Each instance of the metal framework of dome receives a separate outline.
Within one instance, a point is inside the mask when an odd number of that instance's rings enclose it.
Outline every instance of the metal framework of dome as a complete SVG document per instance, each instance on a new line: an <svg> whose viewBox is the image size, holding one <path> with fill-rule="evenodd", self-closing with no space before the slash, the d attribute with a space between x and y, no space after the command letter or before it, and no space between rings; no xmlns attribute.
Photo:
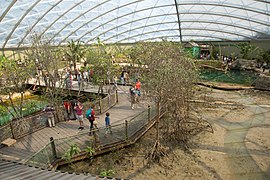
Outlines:
<svg viewBox="0 0 270 180"><path fill-rule="evenodd" d="M64 45L71 40L79 40L89 44L95 42L97 37L107 43L132 43L140 41L158 41L164 39L176 41L255 41L270 40L270 0L163 0L1 0L0 7L0 48L3 49L13 48L17 49L25 46L29 46L31 34L36 33L40 37L45 36L50 39L53 44L58 45Z"/></svg>

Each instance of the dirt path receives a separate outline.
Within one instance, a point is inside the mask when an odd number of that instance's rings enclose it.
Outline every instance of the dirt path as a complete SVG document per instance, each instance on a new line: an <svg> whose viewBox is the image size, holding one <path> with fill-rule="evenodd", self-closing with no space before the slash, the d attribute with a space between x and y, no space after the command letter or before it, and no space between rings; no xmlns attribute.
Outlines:
<svg viewBox="0 0 270 180"><path fill-rule="evenodd" d="M154 164L146 164L145 155L152 148L155 137L155 128L151 129L141 140L132 147L120 150L94 159L94 166L103 169L110 169L114 171L116 177L135 179L160 180L167 179L171 180L188 179L212 179L239 180L253 179L260 180L269 179L270 175L270 115L270 93L263 93L250 90L246 91L228 91L216 90L203 87L200 92L206 90L206 94L205 98L198 97L199 102L205 99L212 103L205 104L196 102L193 104L198 106L198 115L207 120L213 125L214 134L206 132L201 133L192 139L191 148L190 152L186 152L181 144L175 144L172 150L175 157L172 162L166 162L167 168ZM94 174L99 174L100 171L96 170L89 166L89 162L84 163L82 162L75 166L81 167L85 167L84 171Z"/></svg>
<svg viewBox="0 0 270 180"><path fill-rule="evenodd" d="M265 113L268 111L266 109L262 108L251 98L240 93L239 94L241 98L237 99L240 100L242 105L244 105L247 110L252 113L251 116L245 117L239 122L230 122L226 121L226 117L230 112L224 116L223 116L216 121L218 125L226 129L226 133L224 136L224 146L226 150L228 157L228 162L231 173L228 175L228 179L267 179L267 173L262 171L262 170L253 159L249 151L246 146L246 138L248 131L252 128L262 125L266 121L266 117Z"/></svg>

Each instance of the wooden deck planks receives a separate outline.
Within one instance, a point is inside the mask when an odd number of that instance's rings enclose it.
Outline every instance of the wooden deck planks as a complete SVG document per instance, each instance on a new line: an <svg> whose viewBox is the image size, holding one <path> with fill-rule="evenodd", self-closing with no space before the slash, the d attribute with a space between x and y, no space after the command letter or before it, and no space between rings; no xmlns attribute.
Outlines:
<svg viewBox="0 0 270 180"><path fill-rule="evenodd" d="M85 144L85 142L89 143L93 140L93 136L88 136L89 124L88 120L84 120L84 124L85 130L83 131L78 130L79 125L79 121L61 122L56 124L56 127L51 128L47 127L17 140L17 143L9 147L5 147L0 150L0 159L2 155L7 155L12 157L15 159L20 159L22 160L27 158L45 146L49 141L50 137L54 138L56 143L63 143L66 145L60 148L56 147L58 151L65 152L70 146L70 145L75 143L80 144ZM126 93L119 94L119 95L120 102L113 107L109 110L111 114L111 123L118 123L130 119L140 112L146 109L140 108L133 110L130 109L130 103L127 99ZM68 138L65 140L56 140L63 138L73 136L81 132L85 132L85 135L79 137L74 137L74 140L68 140ZM106 115L102 114L99 117L99 126L104 126L103 121ZM113 136L118 134L122 136L122 132L114 132ZM106 141L112 139L110 137L105 139L103 137L99 137ZM125 92L128 92L128 87L122 87L126 88Z"/></svg>

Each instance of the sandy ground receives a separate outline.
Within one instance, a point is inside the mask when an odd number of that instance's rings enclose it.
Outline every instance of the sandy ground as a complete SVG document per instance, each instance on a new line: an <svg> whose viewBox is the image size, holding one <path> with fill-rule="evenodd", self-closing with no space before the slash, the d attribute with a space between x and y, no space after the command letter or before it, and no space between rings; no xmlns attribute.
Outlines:
<svg viewBox="0 0 270 180"><path fill-rule="evenodd" d="M113 177L119 177L138 180L143 179L153 180L166 179L229 179L269 179L270 175L270 129L270 92L264 92L251 90L241 91L226 91L216 90L200 87L200 92L207 92L202 96L196 98L206 100L212 104L203 103L199 107L199 113L202 118L208 120L212 125L214 130L214 134L207 132L201 132L190 141L190 151L185 150L181 144L175 144L170 154L170 160L164 160L163 165L153 164L148 164L145 159L145 155L153 146L155 134L155 128L151 129L140 141L131 147L124 149L99 157L95 157L93 161L81 162L71 165L72 169L75 168L79 171L89 172L96 175L109 170L115 171Z"/></svg>

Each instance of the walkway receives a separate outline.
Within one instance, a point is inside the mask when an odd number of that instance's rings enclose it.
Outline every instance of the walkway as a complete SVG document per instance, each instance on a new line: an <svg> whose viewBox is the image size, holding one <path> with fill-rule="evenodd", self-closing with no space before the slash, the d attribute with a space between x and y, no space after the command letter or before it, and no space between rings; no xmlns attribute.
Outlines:
<svg viewBox="0 0 270 180"><path fill-rule="evenodd" d="M50 137L57 139L75 135L79 133L87 132L89 128L89 122L86 120L84 120L85 130L81 131L78 130L79 124L77 121L63 122L57 123L55 128L48 128L48 127L33 133L17 140L17 143L9 147L5 147L0 149L0 158L22 162L26 162L29 158L32 155L44 147L49 141ZM121 123L134 117L143 111L147 109L147 104L143 105L144 104L138 104L136 109L132 110L130 107L129 97L128 99L129 91L128 93L129 87L127 86L118 86L119 101L113 108L109 109L111 121L112 126L113 125ZM99 127L104 126L105 122L105 112L104 114L99 115L99 119L97 119L99 123ZM90 92L94 92L98 90L95 87L91 86L85 87L85 91ZM76 82L73 82L74 86L73 89L77 89Z"/></svg>

